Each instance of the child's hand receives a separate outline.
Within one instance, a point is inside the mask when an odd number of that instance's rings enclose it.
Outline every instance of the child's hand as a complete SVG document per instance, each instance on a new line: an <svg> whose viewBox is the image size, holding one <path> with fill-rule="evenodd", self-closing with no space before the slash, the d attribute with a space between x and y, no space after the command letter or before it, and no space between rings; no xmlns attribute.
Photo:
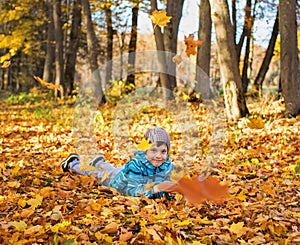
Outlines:
<svg viewBox="0 0 300 245"><path fill-rule="evenodd" d="M177 184L173 182L169 181L164 181L153 187L155 193L160 192L176 192L178 188Z"/></svg>

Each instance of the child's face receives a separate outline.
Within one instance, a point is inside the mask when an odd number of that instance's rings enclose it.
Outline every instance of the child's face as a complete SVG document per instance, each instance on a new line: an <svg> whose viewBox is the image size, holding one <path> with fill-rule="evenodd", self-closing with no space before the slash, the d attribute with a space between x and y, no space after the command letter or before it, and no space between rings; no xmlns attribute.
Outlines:
<svg viewBox="0 0 300 245"><path fill-rule="evenodd" d="M147 158L152 165L156 167L158 167L163 164L166 160L167 156L167 145L165 144L158 146L157 145L155 142L151 147L151 148L146 151L146 154Z"/></svg>

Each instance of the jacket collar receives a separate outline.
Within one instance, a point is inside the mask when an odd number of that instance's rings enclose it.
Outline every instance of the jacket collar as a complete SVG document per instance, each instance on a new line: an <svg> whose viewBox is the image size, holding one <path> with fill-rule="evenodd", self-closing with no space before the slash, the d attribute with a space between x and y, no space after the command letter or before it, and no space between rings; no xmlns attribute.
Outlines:
<svg viewBox="0 0 300 245"><path fill-rule="evenodd" d="M159 168L157 169L163 170L167 169L171 163L169 159L169 156L167 156L166 160L163 164L158 167L153 166L149 161L146 156L146 152L144 151L139 150L134 153L134 156L140 160L138 161L140 161L149 169L153 170Z"/></svg>

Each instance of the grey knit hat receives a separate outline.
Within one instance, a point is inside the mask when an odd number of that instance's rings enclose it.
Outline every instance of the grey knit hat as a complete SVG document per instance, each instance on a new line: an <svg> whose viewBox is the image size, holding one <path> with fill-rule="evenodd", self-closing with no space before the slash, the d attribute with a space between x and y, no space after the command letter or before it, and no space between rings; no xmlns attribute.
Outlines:
<svg viewBox="0 0 300 245"><path fill-rule="evenodd" d="M152 128L148 130L145 135L146 140L148 140L150 138L151 143L158 142L158 141L163 142L167 145L167 149L169 152L170 148L170 138L167 132L162 128Z"/></svg>

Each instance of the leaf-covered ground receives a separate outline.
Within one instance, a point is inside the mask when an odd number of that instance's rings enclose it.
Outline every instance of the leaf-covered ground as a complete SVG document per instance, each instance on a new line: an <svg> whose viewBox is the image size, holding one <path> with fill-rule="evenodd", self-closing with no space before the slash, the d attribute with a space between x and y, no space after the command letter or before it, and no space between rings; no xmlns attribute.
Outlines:
<svg viewBox="0 0 300 245"><path fill-rule="evenodd" d="M99 186L96 180L91 177L68 174L61 172L60 163L70 152L76 151L72 134L73 106L62 101L54 103L48 102L20 105L8 105L1 101L0 114L1 121L0 142L0 244L193 244L300 244L300 118L284 119L282 103L275 101L268 104L249 102L249 107L255 118L250 120L242 119L238 124L228 124L225 146L216 170L211 174L228 183L230 197L222 204L204 203L197 207L178 199L171 201L129 197L118 194L115 190ZM103 118L99 128L98 140L99 150L103 152L108 160L116 164L124 163L124 159L118 161L118 154L113 151L113 135L109 130L114 108L110 104L101 109ZM144 124L151 123L151 118L163 115L161 111L152 110L136 120ZM201 106L191 105L197 118L205 125L205 112ZM209 145L209 135L204 134L201 139L203 149ZM171 145L176 147L176 139Z"/></svg>

